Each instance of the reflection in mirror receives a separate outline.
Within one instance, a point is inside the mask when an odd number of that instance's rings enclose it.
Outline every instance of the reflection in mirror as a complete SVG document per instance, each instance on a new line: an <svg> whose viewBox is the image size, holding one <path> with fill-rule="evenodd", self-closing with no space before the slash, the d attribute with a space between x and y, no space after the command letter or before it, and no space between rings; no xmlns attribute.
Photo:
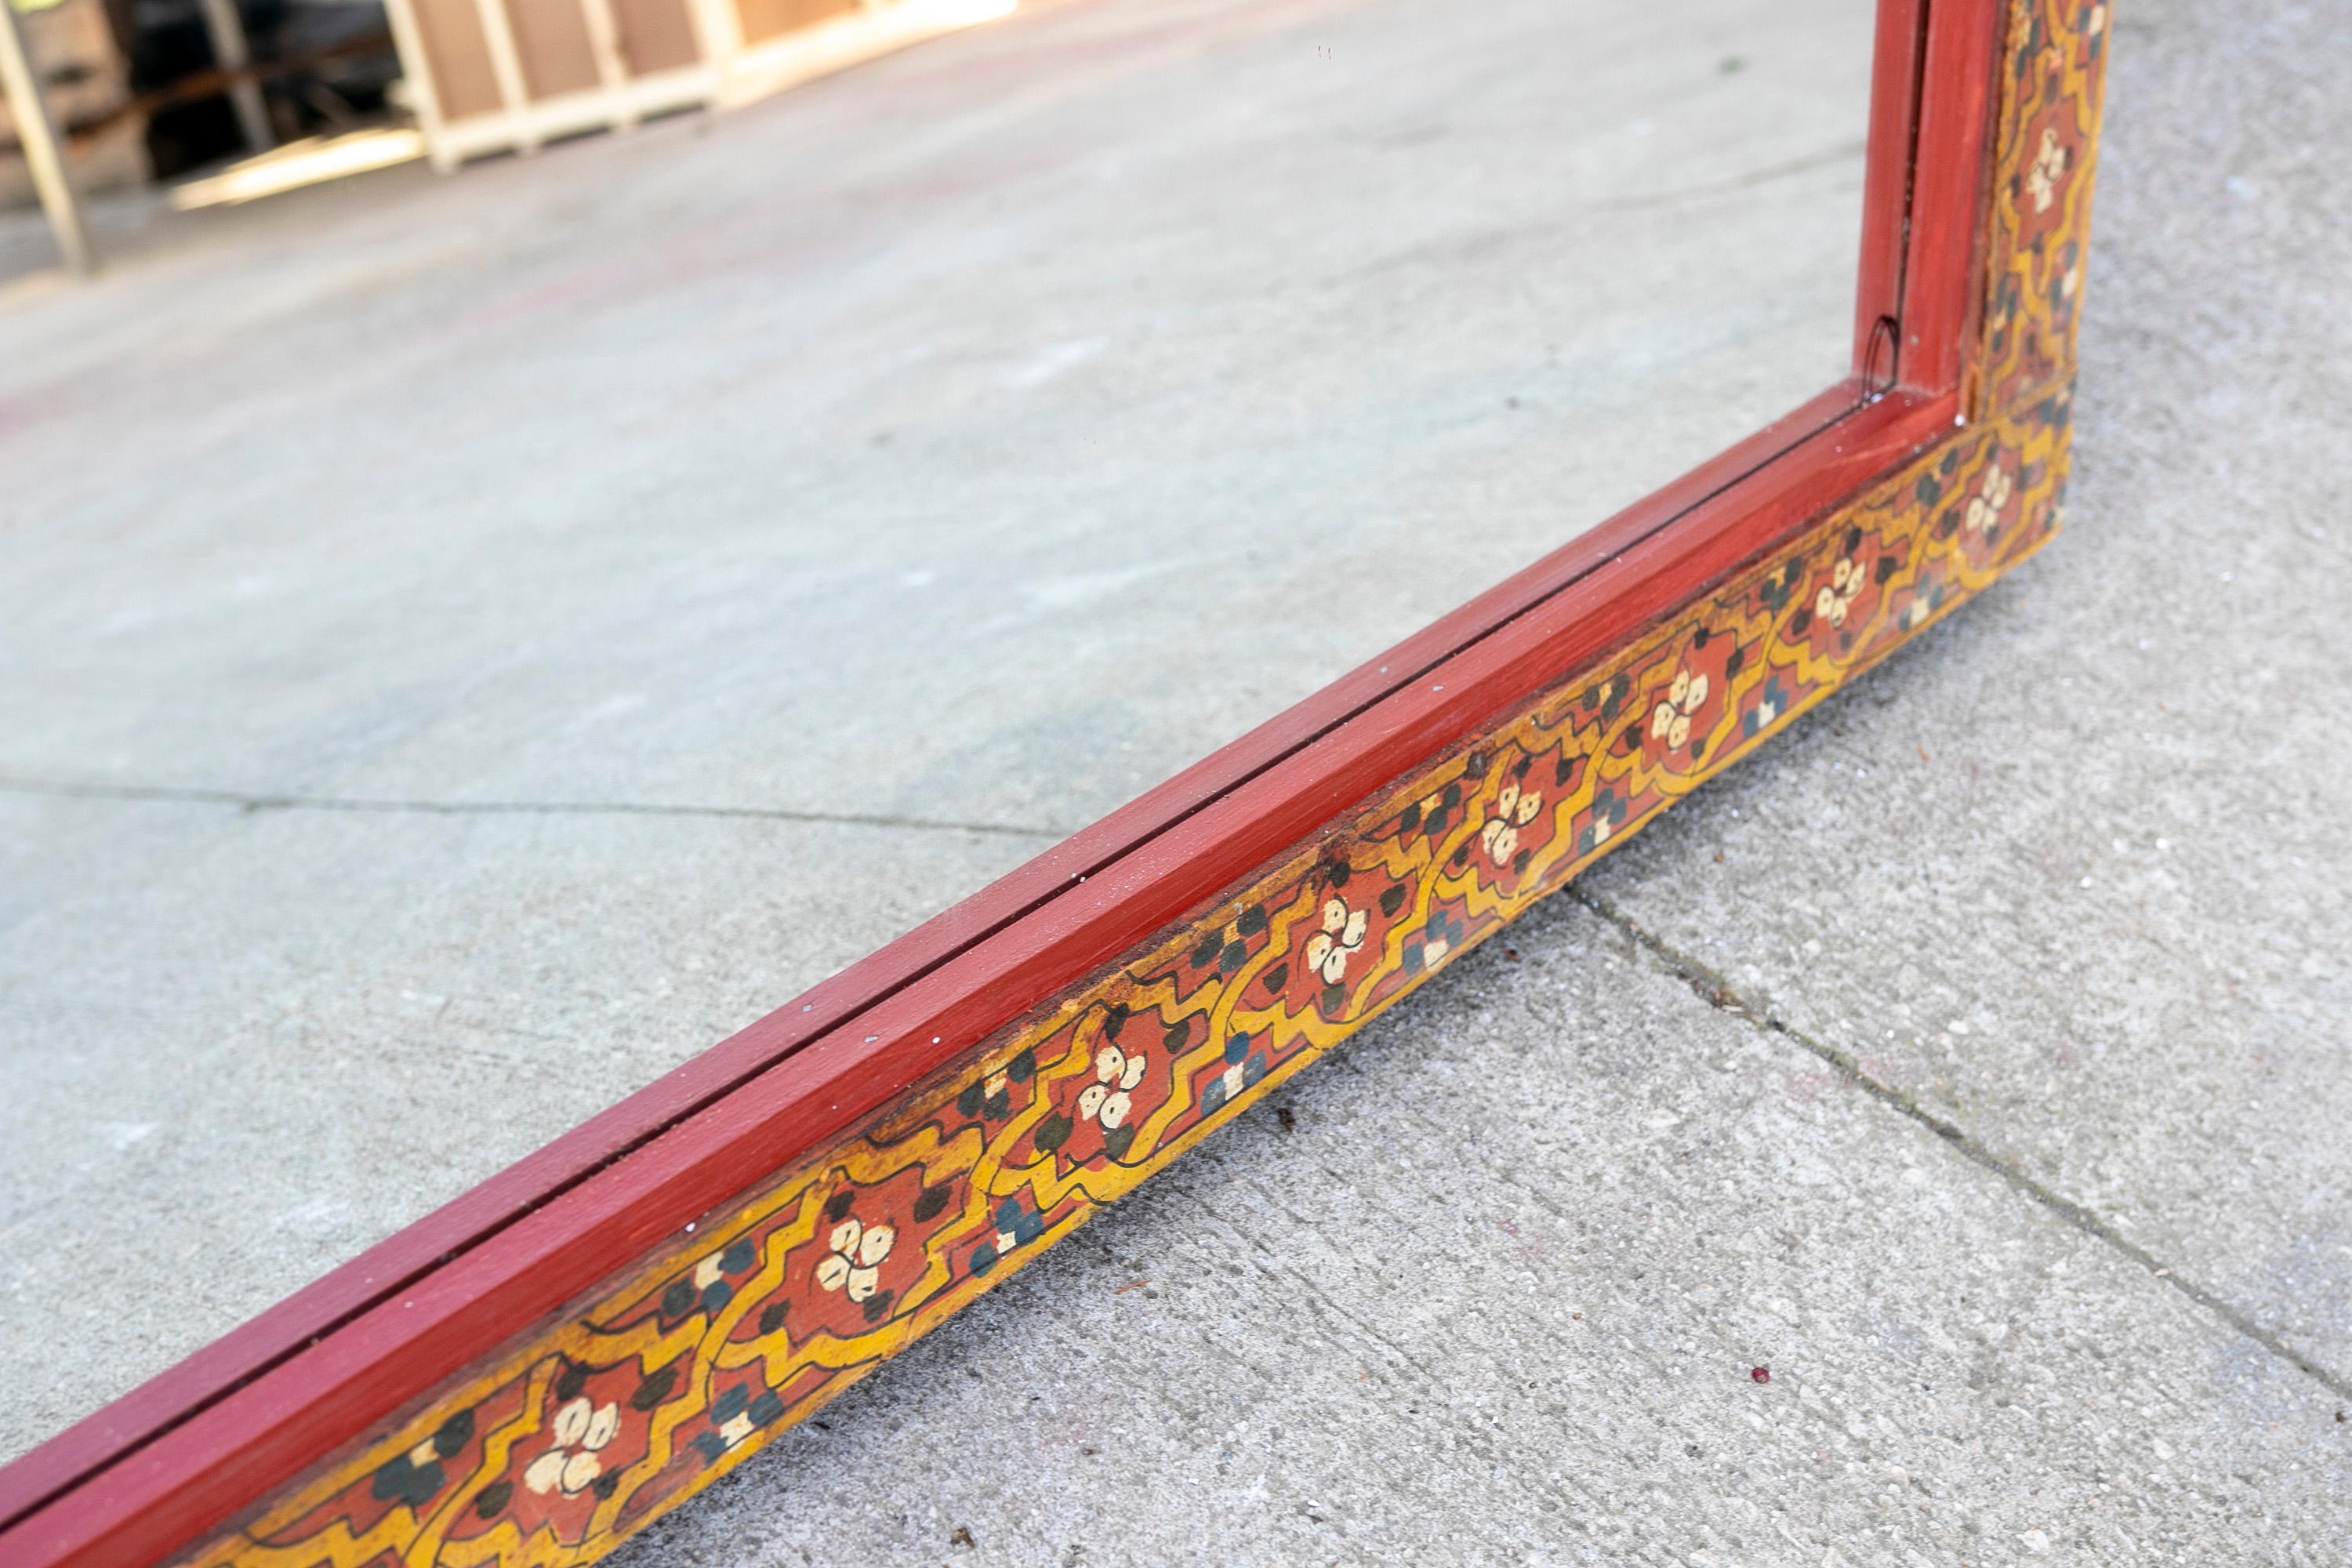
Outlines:
<svg viewBox="0 0 2352 1568"><path fill-rule="evenodd" d="M1871 36L1869 1L1069 0L712 119L684 117L438 179L411 168L190 216L87 291L0 298L0 981L3 1457L16 1454L298 1286L1827 387L1848 369Z"/></svg>

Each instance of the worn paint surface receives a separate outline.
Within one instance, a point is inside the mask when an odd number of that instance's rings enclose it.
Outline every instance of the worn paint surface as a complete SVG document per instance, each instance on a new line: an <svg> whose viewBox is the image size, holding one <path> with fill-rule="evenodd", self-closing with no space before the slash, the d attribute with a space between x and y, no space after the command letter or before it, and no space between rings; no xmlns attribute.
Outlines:
<svg viewBox="0 0 2352 1568"><path fill-rule="evenodd" d="M824 1154L774 1177L299 1479L232 1528L176 1559L208 1568L583 1563L597 1559L1064 1236L1823 698L2037 549L2056 525L2063 484L2105 24L2104 5L2018 0L2006 43L1978 380L1989 416L1595 668L1570 673L1521 712L1381 795L1206 910L989 1039L962 1065Z"/></svg>

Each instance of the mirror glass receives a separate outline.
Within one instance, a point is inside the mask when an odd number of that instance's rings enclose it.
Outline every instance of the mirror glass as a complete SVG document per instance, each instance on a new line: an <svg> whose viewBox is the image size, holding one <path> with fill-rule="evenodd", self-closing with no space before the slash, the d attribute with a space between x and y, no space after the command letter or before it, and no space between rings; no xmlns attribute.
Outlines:
<svg viewBox="0 0 2352 1568"><path fill-rule="evenodd" d="M0 1458L9 1457L1836 382L1850 363L1873 7L1869 0L1064 0L719 115L687 114L436 175L416 164L202 213L97 204L112 264L86 288L15 281L0 302Z"/></svg>

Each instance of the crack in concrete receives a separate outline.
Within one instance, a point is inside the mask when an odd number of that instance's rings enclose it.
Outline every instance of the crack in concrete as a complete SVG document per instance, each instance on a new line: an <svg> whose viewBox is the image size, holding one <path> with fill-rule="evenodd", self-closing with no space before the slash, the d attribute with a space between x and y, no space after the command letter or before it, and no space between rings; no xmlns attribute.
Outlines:
<svg viewBox="0 0 2352 1568"><path fill-rule="evenodd" d="M2311 1360L2229 1300L2180 1275L2177 1269L2123 1235L2111 1222L2026 1173L1951 1121L1920 1105L1915 1097L1870 1075L1847 1053L1750 1005L1715 970L1643 927L1604 898L1573 883L1567 890L1569 898L1625 935L1638 949L1710 1005L1791 1041L1825 1062L1843 1078L1876 1100L1933 1131L1953 1148L2066 1223L2143 1268L2153 1277L2342 1398L2352 1399L2352 1382Z"/></svg>
<svg viewBox="0 0 2352 1568"><path fill-rule="evenodd" d="M131 800L231 806L249 814L276 810L457 816L474 815L619 816L751 819L1053 839L1069 837L1069 829L924 818L884 814L837 813L782 807L733 806L615 802L445 801L250 793L226 789L121 784L0 777L0 792L58 798Z"/></svg>

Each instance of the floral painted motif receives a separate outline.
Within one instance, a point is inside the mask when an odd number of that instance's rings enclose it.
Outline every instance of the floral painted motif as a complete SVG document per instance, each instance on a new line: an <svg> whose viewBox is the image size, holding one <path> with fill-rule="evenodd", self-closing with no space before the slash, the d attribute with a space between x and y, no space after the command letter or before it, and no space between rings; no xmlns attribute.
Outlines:
<svg viewBox="0 0 2352 1568"><path fill-rule="evenodd" d="M176 1560L184 1568L578 1568L691 1495L1263 1096L1672 805L2039 547L2054 527L2070 421L2068 402L2105 12L2077 0L2015 0L2000 123L1976 423L1610 656L1379 795L1207 909L984 1040L959 1065L843 1141L751 1190L601 1285L590 1300L514 1341Z"/></svg>
<svg viewBox="0 0 2352 1568"><path fill-rule="evenodd" d="M1335 896L1323 902L1320 929L1308 939L1304 956L1306 964L1329 984L1339 984L1345 980L1349 961L1363 945L1369 917L1364 910L1351 910L1344 900Z"/></svg>
<svg viewBox="0 0 2352 1568"><path fill-rule="evenodd" d="M1493 814L1481 831L1481 842L1490 858L1499 866L1508 864L1517 852L1521 830L1534 822L1543 807L1542 798L1532 790L1522 790L1517 783L1507 783L1498 794Z"/></svg>
<svg viewBox="0 0 2352 1568"><path fill-rule="evenodd" d="M1817 618L1834 627L1843 627L1854 599L1866 587L1866 575L1864 568L1851 558L1840 558L1834 566L1831 582L1823 584L1816 596L1814 610Z"/></svg>
<svg viewBox="0 0 2352 1568"><path fill-rule="evenodd" d="M554 1417L549 1447L524 1470L524 1484L531 1492L544 1496L555 1491L569 1496L588 1490L603 1474L599 1453L609 1446L619 1429L619 1409L614 1402L593 1405L586 1396L576 1396L562 1405Z"/></svg>
<svg viewBox="0 0 2352 1568"><path fill-rule="evenodd" d="M1097 1121L1106 1129L1118 1129L1128 1119L1134 1091L1144 1077L1148 1062L1143 1055L1127 1056L1116 1045L1105 1044L1096 1055L1096 1081L1083 1089L1076 1103L1080 1116Z"/></svg>
<svg viewBox="0 0 2352 1568"><path fill-rule="evenodd" d="M1650 730L1652 737L1663 739L1668 748L1679 748L1688 744L1692 715L1704 706L1709 691L1709 682L1704 674L1695 675L1686 668L1679 668L1664 700L1654 707Z"/></svg>
<svg viewBox="0 0 2352 1568"><path fill-rule="evenodd" d="M896 1240L896 1232L887 1225L864 1226L853 1215L834 1227L828 1241L830 1253L817 1263L814 1276L819 1288L828 1291L844 1291L850 1300L862 1303L879 1293L880 1266L888 1257Z"/></svg>
<svg viewBox="0 0 2352 1568"><path fill-rule="evenodd" d="M2042 132L2034 159L2026 175L2026 184L2037 214L2047 212L2055 199L2058 183L2068 166L2069 155L2053 128L2045 128Z"/></svg>
<svg viewBox="0 0 2352 1568"><path fill-rule="evenodd" d="M1973 532L1986 532L1996 527L2006 508L2013 488L2005 467L1997 462L1988 467L1981 481L1968 501L1964 525Z"/></svg>

